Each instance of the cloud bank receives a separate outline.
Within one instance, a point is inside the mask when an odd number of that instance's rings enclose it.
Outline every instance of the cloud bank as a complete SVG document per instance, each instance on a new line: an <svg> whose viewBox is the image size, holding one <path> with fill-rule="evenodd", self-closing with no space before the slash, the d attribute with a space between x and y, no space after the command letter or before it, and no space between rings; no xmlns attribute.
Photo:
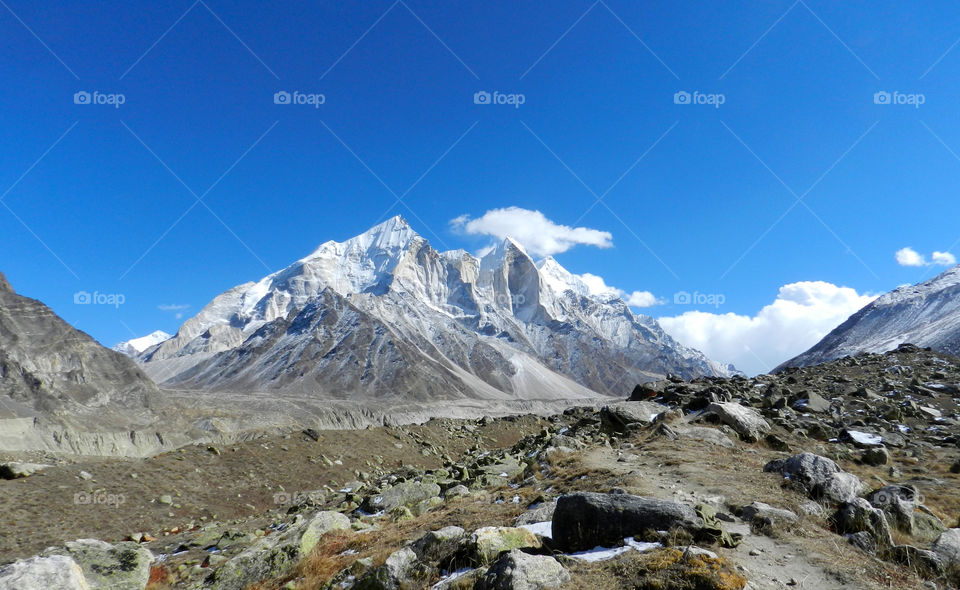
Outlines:
<svg viewBox="0 0 960 590"><path fill-rule="evenodd" d="M450 226L467 234L491 236L499 241L507 237L511 237L524 247L531 256L539 258L565 252L578 245L584 245L605 248L612 247L612 233L584 227L571 227L553 222L539 211L512 206L504 208L488 210L482 217L472 219L467 215L462 215L450 221Z"/></svg>

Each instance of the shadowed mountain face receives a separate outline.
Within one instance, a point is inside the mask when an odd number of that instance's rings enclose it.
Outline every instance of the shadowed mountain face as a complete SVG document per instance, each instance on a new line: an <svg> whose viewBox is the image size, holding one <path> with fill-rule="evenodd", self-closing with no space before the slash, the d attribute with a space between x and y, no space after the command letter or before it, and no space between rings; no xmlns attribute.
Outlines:
<svg viewBox="0 0 960 590"><path fill-rule="evenodd" d="M86 334L73 328L41 302L16 294L4 276L0 273L0 414L5 418L33 416L40 413L50 416L103 415L126 408L143 408L146 394L157 392L156 386L131 359L103 347Z"/></svg>
<svg viewBox="0 0 960 590"><path fill-rule="evenodd" d="M901 287L877 299L863 308L834 330L808 351L782 364L777 370L788 367L799 367L817 364L863 352L880 353L896 349L900 344L907 343L954 355L960 355L960 266L956 266L925 282L916 285Z"/></svg>
<svg viewBox="0 0 960 590"><path fill-rule="evenodd" d="M438 399L556 399L628 394L634 384L672 373L690 377L727 374L730 370L675 342L652 318L635 315L618 296L593 294L582 281L549 258L536 262L510 238L480 259L462 251L437 252L401 218L395 217L346 242L327 242L311 255L257 282L242 284L216 297L200 313L183 324L175 336L146 350L137 358L152 377L170 387L230 391L277 391L307 393L336 399L424 401Z"/></svg>

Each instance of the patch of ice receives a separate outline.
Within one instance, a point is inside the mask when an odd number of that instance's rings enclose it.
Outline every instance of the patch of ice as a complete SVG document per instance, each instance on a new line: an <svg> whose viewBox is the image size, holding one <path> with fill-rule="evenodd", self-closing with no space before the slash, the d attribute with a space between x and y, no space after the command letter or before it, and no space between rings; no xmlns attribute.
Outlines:
<svg viewBox="0 0 960 590"><path fill-rule="evenodd" d="M593 549L567 554L568 557L572 557L584 561L591 562L604 561L612 559L629 551L634 550L641 552L645 552L662 547L661 543L650 543L638 542L631 538L624 538L624 547L608 548L598 546Z"/></svg>
<svg viewBox="0 0 960 590"><path fill-rule="evenodd" d="M472 571L472 568L461 568L445 576L439 581L430 588L435 589L444 587L448 583L461 577Z"/></svg>

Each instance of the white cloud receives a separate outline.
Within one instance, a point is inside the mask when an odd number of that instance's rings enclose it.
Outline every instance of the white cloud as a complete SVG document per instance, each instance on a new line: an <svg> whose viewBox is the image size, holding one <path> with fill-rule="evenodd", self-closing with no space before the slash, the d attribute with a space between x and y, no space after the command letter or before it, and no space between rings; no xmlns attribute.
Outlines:
<svg viewBox="0 0 960 590"><path fill-rule="evenodd" d="M511 206L504 208L488 210L483 216L472 220L468 215L462 215L451 220L449 225L468 234L491 236L500 240L510 236L524 247L531 256L538 258L564 252L577 245L587 245L602 248L612 247L612 233L584 227L573 228L555 223L538 211Z"/></svg>
<svg viewBox="0 0 960 590"><path fill-rule="evenodd" d="M956 264L956 258L952 254L948 252L944 252L934 251L932 255L932 263L937 265L946 266L952 266Z"/></svg>
<svg viewBox="0 0 960 590"><path fill-rule="evenodd" d="M585 273L578 276L588 288L593 295L606 295L623 299L629 306L641 308L664 304L663 300L659 299L649 291L634 291L630 293L612 286L606 284L602 277L589 273Z"/></svg>
<svg viewBox="0 0 960 590"><path fill-rule="evenodd" d="M918 267L934 265L945 266L952 266L956 264L956 258L950 252L944 252L934 251L931 256L931 261L927 261L925 256L921 254L909 247L905 247L895 252L895 258L898 264L902 266L913 267Z"/></svg>
<svg viewBox="0 0 960 590"><path fill-rule="evenodd" d="M699 349L712 359L733 364L746 373L752 375L769 371L779 364L807 350L854 313L873 300L875 296L859 294L852 288L840 287L824 281L809 281L789 284L781 287L775 300L761 309L754 317L730 313L723 314L689 311L678 316L658 318L664 329L681 343Z"/></svg>

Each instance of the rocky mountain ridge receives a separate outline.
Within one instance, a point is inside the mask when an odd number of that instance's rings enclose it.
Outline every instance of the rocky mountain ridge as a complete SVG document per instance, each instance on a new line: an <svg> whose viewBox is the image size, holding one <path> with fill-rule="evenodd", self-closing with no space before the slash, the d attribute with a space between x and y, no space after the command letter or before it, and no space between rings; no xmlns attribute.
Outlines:
<svg viewBox="0 0 960 590"><path fill-rule="evenodd" d="M651 317L635 315L617 296L592 294L582 281L549 258L537 263L511 238L479 259L461 250L437 252L400 217L395 217L345 242L327 242L303 259L256 282L242 284L222 294L183 324L175 336L141 353L137 360L154 379L169 387L227 391L295 391L340 399L423 400L467 398L486 399L548 399L622 395L622 384L649 380L671 373L687 376L726 374L729 369L674 341Z"/></svg>

